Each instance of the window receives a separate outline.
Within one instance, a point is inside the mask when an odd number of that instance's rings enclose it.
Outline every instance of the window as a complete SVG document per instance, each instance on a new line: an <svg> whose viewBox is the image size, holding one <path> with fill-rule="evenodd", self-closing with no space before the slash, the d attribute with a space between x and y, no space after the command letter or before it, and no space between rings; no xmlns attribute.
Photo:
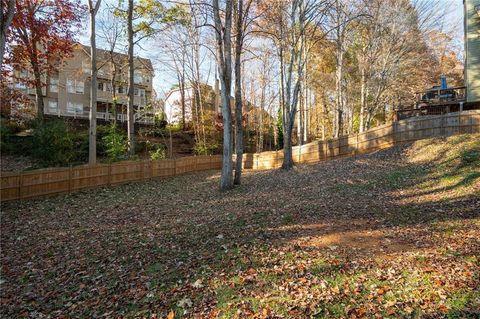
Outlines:
<svg viewBox="0 0 480 319"><path fill-rule="evenodd" d="M49 101L48 104L48 112L52 114L56 114L58 111L58 102L56 101Z"/></svg>
<svg viewBox="0 0 480 319"><path fill-rule="evenodd" d="M58 78L55 78L51 77L50 80L50 84L49 88L50 92L57 93L58 93L58 85L59 81Z"/></svg>
<svg viewBox="0 0 480 319"><path fill-rule="evenodd" d="M82 81L76 81L76 85L75 87L76 93L81 94L85 93L84 92L84 82Z"/></svg>
<svg viewBox="0 0 480 319"><path fill-rule="evenodd" d="M82 63L82 67L83 73L87 73L87 74L91 72L90 62L88 61L83 61Z"/></svg>
<svg viewBox="0 0 480 319"><path fill-rule="evenodd" d="M27 87L25 83L21 82L17 82L16 84L16 88L19 89L26 89Z"/></svg>
<svg viewBox="0 0 480 319"><path fill-rule="evenodd" d="M16 84L16 88L21 89L27 89L27 86L24 81L28 80L30 77L30 75L28 71L26 70L21 70L18 75L18 81Z"/></svg>
<svg viewBox="0 0 480 319"><path fill-rule="evenodd" d="M104 83L100 82L99 84L98 82L98 89L99 91L103 91L104 89Z"/></svg>
<svg viewBox="0 0 480 319"><path fill-rule="evenodd" d="M84 94L84 82L80 80L77 80L67 79L67 92L69 93Z"/></svg>
<svg viewBox="0 0 480 319"><path fill-rule="evenodd" d="M67 102L67 113L72 114L83 114L83 108L84 108L82 103L78 103L70 102L71 101Z"/></svg>
<svg viewBox="0 0 480 319"><path fill-rule="evenodd" d="M126 93L126 88L125 88L121 86L119 86L117 90L118 91L117 93L121 94Z"/></svg>
<svg viewBox="0 0 480 319"><path fill-rule="evenodd" d="M134 74L134 83L137 84L143 83L143 76L140 71L135 71Z"/></svg>
<svg viewBox="0 0 480 319"><path fill-rule="evenodd" d="M75 81L70 79L67 79L67 92L70 93L75 93Z"/></svg>
<svg viewBox="0 0 480 319"><path fill-rule="evenodd" d="M134 94L135 96L139 96L144 97L145 95L145 89L141 89L135 88L134 90Z"/></svg>

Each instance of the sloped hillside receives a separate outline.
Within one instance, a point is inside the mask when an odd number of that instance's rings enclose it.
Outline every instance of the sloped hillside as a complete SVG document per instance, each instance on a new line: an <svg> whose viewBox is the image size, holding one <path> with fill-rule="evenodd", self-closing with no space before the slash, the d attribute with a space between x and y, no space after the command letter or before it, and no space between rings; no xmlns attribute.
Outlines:
<svg viewBox="0 0 480 319"><path fill-rule="evenodd" d="M147 318L156 317L236 318L479 318L480 311L480 134L421 141L357 157L299 166L290 171L275 170L246 172L243 185L229 192L218 193L219 172L208 172L109 188L95 189L69 195L36 200L1 204L1 312L4 317L108 317Z"/></svg>

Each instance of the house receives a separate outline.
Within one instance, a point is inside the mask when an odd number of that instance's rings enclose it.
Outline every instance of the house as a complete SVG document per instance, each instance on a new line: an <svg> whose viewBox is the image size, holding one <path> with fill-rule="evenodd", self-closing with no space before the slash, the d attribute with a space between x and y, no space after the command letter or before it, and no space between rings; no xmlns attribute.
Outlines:
<svg viewBox="0 0 480 319"><path fill-rule="evenodd" d="M185 85L183 90L184 98L184 111L182 105L182 90L178 87L173 88L166 94L164 102L164 112L168 123L173 124L182 123L184 115L186 123L193 121L193 115L196 114L196 109L202 107L203 111L214 111L219 109L219 101L217 101L215 91L210 85L203 83L196 85L189 83ZM201 94L198 93L199 87Z"/></svg>
<svg viewBox="0 0 480 319"><path fill-rule="evenodd" d="M467 103L480 103L480 0L464 0L464 20L465 42L465 82Z"/></svg>
<svg viewBox="0 0 480 319"><path fill-rule="evenodd" d="M42 77L46 84L43 88L44 110L45 115L83 119L88 119L90 110L90 74L91 70L90 55L90 47L80 44L75 44L72 56L66 59L64 63L60 64L57 73ZM107 121L116 120L122 122L127 121L127 102L128 72L127 55L115 52L111 54L108 50L97 49L98 86L97 91L97 119ZM151 60L135 56L134 98L135 122L146 124L153 124L153 114L145 111L152 100L152 80L154 73ZM20 80L15 83L14 88L22 91L34 100L36 88L28 87ZM27 78L31 77L28 70L14 69L14 73L17 78ZM115 99L113 92L113 86L115 91Z"/></svg>

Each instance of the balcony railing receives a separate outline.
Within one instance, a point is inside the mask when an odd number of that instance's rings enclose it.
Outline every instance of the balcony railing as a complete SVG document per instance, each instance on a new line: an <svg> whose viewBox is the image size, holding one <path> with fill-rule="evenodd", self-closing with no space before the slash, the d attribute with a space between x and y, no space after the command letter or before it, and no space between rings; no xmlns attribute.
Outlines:
<svg viewBox="0 0 480 319"><path fill-rule="evenodd" d="M72 112L68 112L64 110L60 110L54 111L50 109L46 108L45 110L45 114L59 116L71 117L75 118L88 119L89 117L89 113L87 109L82 112L78 112L76 111ZM134 122L137 123L152 125L154 124L154 115L137 112L138 113L134 113ZM110 112L96 112L96 119L107 121L111 121L115 119L115 115ZM116 120L120 122L127 122L128 118L127 114L119 113L121 114L116 114Z"/></svg>
<svg viewBox="0 0 480 319"><path fill-rule="evenodd" d="M417 108L423 106L451 104L453 103L466 102L466 89L465 85L460 87L452 87L445 89L441 89L440 87L434 88L421 92L417 92L417 100L416 104Z"/></svg>

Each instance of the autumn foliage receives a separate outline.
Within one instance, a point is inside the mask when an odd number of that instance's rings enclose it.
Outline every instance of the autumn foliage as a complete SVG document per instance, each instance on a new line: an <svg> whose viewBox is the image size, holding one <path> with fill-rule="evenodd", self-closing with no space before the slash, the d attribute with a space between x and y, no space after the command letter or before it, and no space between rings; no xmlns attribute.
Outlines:
<svg viewBox="0 0 480 319"><path fill-rule="evenodd" d="M43 115L43 101L41 97L41 90L45 84L45 76L54 72L57 68L60 61L71 54L77 29L80 25L82 12L84 9L79 0L16 0L16 12L7 35L9 55L6 60L10 68L14 67L30 71L32 75L27 79L16 79L23 81L28 85L35 88L37 93L37 115Z"/></svg>

